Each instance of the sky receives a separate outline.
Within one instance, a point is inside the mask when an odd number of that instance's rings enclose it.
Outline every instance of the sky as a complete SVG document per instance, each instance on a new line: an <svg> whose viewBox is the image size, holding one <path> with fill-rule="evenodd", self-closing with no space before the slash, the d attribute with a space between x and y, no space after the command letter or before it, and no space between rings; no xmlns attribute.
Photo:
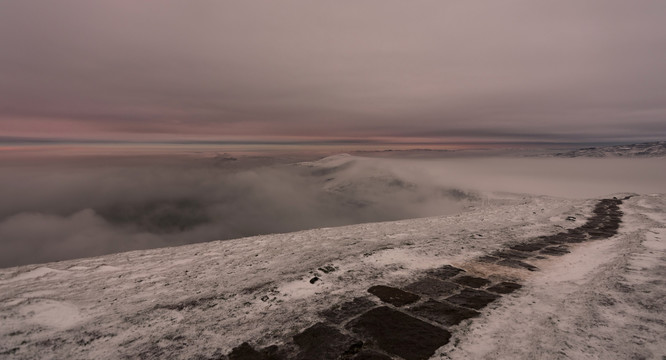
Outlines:
<svg viewBox="0 0 666 360"><path fill-rule="evenodd" d="M592 0L378 1L142 1L2 0L0 10L0 142L43 141L213 142L318 144L417 144L492 143L599 143L651 141L666 139L666 1Z"/></svg>

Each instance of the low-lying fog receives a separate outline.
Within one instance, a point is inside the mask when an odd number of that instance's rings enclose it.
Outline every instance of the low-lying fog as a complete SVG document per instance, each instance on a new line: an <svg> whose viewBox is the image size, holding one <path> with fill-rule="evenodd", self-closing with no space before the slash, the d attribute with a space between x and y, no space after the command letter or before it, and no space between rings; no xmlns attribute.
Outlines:
<svg viewBox="0 0 666 360"><path fill-rule="evenodd" d="M77 162L32 165L0 164L0 267L59 260L118 252L320 227L448 214L460 211L483 200L492 192L527 193L579 198L604 196L616 192L666 192L666 167L664 158L646 159L471 158L407 159L339 156L315 163L295 165L272 159L258 161L251 158L232 159L224 157L152 162L129 159L105 165Z"/></svg>

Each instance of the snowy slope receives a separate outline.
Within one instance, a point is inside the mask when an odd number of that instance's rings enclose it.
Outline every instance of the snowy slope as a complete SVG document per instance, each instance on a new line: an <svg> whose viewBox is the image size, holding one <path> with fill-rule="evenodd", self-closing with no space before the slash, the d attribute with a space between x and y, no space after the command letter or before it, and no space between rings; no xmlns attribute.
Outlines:
<svg viewBox="0 0 666 360"><path fill-rule="evenodd" d="M596 200L569 200L538 196L518 195L490 201L483 206L457 215L319 229L168 248L141 251L0 270L0 357L23 359L203 358L220 358L245 341L257 347L279 344L320 320L319 312L333 305L363 295L372 284L406 284L420 271L446 264L464 266L476 257L507 244L581 225ZM649 358L661 358L666 347L663 304L653 300L663 295L666 195L642 196L627 200L622 208L627 218L617 237L579 245L570 255L544 260L538 273L515 269L510 275L524 280L525 288L483 310L481 318L458 325L456 337L434 357L461 359L470 358L537 358L545 354L558 354L554 358L626 358L637 354ZM575 216L577 221L567 221L566 216ZM311 285L314 275L321 279Z"/></svg>

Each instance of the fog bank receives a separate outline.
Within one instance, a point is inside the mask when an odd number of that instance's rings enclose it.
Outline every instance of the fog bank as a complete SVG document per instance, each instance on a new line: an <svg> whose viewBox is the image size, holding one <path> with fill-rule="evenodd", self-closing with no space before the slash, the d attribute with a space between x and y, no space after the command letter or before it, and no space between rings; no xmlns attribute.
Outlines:
<svg viewBox="0 0 666 360"><path fill-rule="evenodd" d="M340 155L309 163L289 164L273 159L219 157L184 161L179 159L148 162L130 158L105 165L94 164L90 161L27 165L0 165L0 246L0 267L60 260L118 252L313 228L449 214L461 211L507 192L575 198L600 197L619 192L666 193L666 169L664 158L648 159L582 159L483 157L451 157L436 159L377 158Z"/></svg>
<svg viewBox="0 0 666 360"><path fill-rule="evenodd" d="M4 165L0 171L0 242L3 250L0 254L0 267L59 260L132 250L176 245L314 228L445 214L458 211L468 199L438 187L403 183L389 172L380 173L371 168L357 169L345 188L334 190L326 188L331 171L300 166L283 164L273 159L264 160L217 157L210 159L160 161L152 165L129 158L123 165L117 159L110 165L94 165L89 161L31 165Z"/></svg>

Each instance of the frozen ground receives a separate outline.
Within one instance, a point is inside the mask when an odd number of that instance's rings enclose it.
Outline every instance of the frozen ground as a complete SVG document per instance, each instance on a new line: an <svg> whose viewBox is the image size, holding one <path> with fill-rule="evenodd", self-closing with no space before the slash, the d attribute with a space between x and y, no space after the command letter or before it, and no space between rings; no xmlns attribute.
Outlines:
<svg viewBox="0 0 666 360"><path fill-rule="evenodd" d="M257 348L283 343L323 319L320 313L334 305L359 297L373 298L365 289L380 284L399 286L409 283L424 271L446 264L467 268L473 275L496 275L499 269L474 263L476 258L507 245L582 225L597 200L570 200L553 197L503 194L480 207L457 215L321 229L126 253L0 270L0 358L24 359L221 358L245 341ZM666 272L666 195L641 195L623 202L624 220L617 236L574 245L570 254L536 261L540 271L502 268L503 275L520 281L524 287L481 310L481 316L452 327L453 339L434 354L435 359L523 359L546 358L579 359L662 359L666 354L665 276Z"/></svg>

